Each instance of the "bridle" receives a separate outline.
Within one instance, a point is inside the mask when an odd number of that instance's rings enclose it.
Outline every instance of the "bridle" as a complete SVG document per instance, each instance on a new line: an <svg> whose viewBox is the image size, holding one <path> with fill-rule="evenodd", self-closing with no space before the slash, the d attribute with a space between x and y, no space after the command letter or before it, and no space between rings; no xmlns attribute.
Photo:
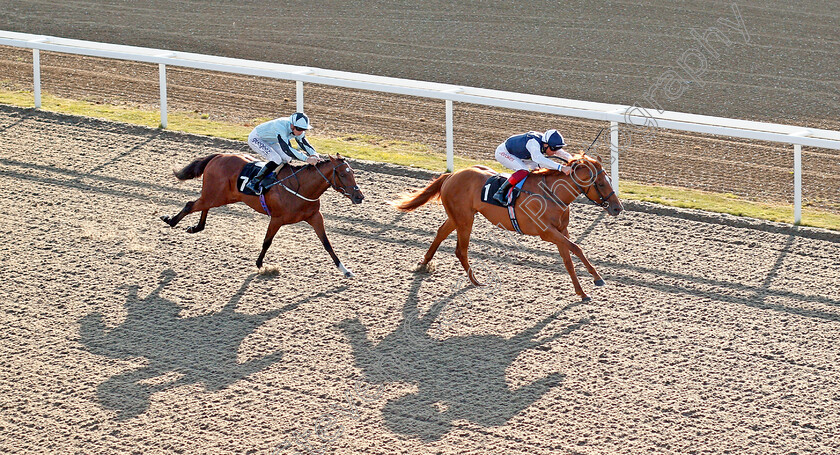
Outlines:
<svg viewBox="0 0 840 455"><path fill-rule="evenodd" d="M342 166L346 166L350 174L354 174L353 170L345 160L339 165L333 168L332 180L328 179L325 174L321 172L317 165L315 167L316 171L320 174L323 179L328 182L333 189L346 196L351 199L352 197L351 193L347 191L347 187L341 180L338 176L338 169ZM354 185L351 189L353 191L358 191L359 189L358 185ZM342 183L340 187L336 182L336 179L337 180Z"/></svg>
<svg viewBox="0 0 840 455"><path fill-rule="evenodd" d="M336 182L337 179L340 183L340 180L337 175L337 171L342 165L347 166L348 171L353 175L353 170L346 161L333 168L332 180L328 179L324 173L319 169L318 165L312 165L318 173L333 189L346 196L352 198L352 194L348 192L346 186L342 183L340 187ZM290 175L275 183L281 186L289 192L302 199L313 203L319 199L311 199L306 197L291 189L282 182L292 177L298 178L296 174L307 167L302 167ZM351 190L359 191L358 185L354 185Z"/></svg>
<svg viewBox="0 0 840 455"><path fill-rule="evenodd" d="M584 187L585 186L580 185L574 175L570 176L572 181L580 192L588 198L592 203L605 209L609 207L609 203L608 199L612 197L615 193L614 189L605 197L596 184L600 175L604 173L603 168L599 169L592 177L592 171L588 166L584 166L589 170L591 178L591 183ZM592 187L593 185L601 201L598 202L589 197L587 189ZM578 164L574 164L572 172L575 172L580 165Z"/></svg>

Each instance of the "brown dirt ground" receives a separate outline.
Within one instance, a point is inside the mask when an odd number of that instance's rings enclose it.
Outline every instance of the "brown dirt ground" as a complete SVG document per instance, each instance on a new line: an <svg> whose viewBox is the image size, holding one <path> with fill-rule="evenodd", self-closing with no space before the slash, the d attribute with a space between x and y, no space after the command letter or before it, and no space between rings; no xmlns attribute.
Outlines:
<svg viewBox="0 0 840 455"><path fill-rule="evenodd" d="M792 147L720 137L706 137L663 130L630 133L625 129L621 139L621 179L731 193L750 199L792 203L793 195L793 168ZM425 144L438 151L444 151L444 103L417 98L351 90L326 86L306 85L305 105L316 126L313 135L333 135L372 134L390 139L414 141ZM169 110L208 113L209 118L251 125L254 119L284 115L295 110L294 84L288 82L175 68L168 68ZM156 109L159 95L157 65L70 56L62 54L41 53L43 90L60 96ZM568 139L573 152L587 148L605 123L455 103L455 153L459 156L490 159L497 144L511 134L532 129L560 128ZM840 211L840 151L804 148L803 153L803 198L805 205ZM32 77L31 51L0 47L0 84L7 88L30 90ZM604 133L592 149L609 160L608 134ZM840 128L836 118L817 121L819 127Z"/></svg>
<svg viewBox="0 0 840 455"><path fill-rule="evenodd" d="M799 229L788 234L631 210L612 220L590 205L574 205L570 232L609 283L595 291L586 271L578 270L595 301L579 304L554 248L535 239L508 236L479 218L471 246L472 263L493 286L467 288L450 239L440 248L436 273L418 276L410 268L423 253L445 215L438 205L401 215L385 205L395 194L424 185L430 176L390 166L354 163L367 200L358 207L331 190L322 198L328 233L339 256L358 276L342 279L307 225L284 226L266 258L274 273L258 274L253 266L268 219L240 204L211 211L206 231L193 235L166 226L157 217L176 212L199 192L200 181L175 182L170 171L206 153L244 150L240 143L0 106L0 167L2 174L0 272L0 453L266 453L285 445L284 453L468 453L531 454L836 453L840 447L840 343L840 257L837 239L817 230ZM55 150L74 150L72 160Z"/></svg>

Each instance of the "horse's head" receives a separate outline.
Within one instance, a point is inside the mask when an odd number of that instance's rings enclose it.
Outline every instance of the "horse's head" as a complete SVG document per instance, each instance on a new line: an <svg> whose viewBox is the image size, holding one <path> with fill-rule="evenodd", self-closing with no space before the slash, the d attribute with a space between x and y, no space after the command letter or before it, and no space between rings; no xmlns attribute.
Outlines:
<svg viewBox="0 0 840 455"><path fill-rule="evenodd" d="M359 188L355 180L354 171L341 155L339 153L334 157L329 155L329 160L322 163L331 169L332 175L329 181L332 187L337 191L345 195L351 200L353 204L358 204L362 202L365 197Z"/></svg>
<svg viewBox="0 0 840 455"><path fill-rule="evenodd" d="M582 154L573 159L570 163L572 170L571 177L573 181L579 188L581 192L592 202L602 207L612 216L616 216L623 210L623 206L612 187L610 181L605 173L600 160L593 157Z"/></svg>

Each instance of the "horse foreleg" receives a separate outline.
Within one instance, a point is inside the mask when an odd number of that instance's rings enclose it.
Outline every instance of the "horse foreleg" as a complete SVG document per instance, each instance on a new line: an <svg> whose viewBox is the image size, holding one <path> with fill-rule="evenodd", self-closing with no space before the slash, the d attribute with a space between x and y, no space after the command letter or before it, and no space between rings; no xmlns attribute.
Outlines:
<svg viewBox="0 0 840 455"><path fill-rule="evenodd" d="M272 242L274 237L279 229L283 224L282 219L278 217L272 217L269 224L264 241L262 247L261 251L256 262L257 267L260 268L262 267L264 256L265 258L266 253Z"/></svg>
<svg viewBox="0 0 840 455"><path fill-rule="evenodd" d="M209 209L202 211L200 219L197 225L189 227L185 230L189 233L196 233L201 231L205 228L206 224L206 220Z"/></svg>
<svg viewBox="0 0 840 455"><path fill-rule="evenodd" d="M325 231L324 222L322 214L318 211L306 221L312 226L322 243L326 251L329 253L338 269L344 274L344 276L349 278L354 276L352 272L343 265L335 253L328 239Z"/></svg>
<svg viewBox="0 0 840 455"><path fill-rule="evenodd" d="M541 236L542 239L553 243L557 246L564 263L566 269L572 281L576 293L585 301L591 300L591 297L584 292L581 286L572 261L570 251L571 245L578 247L560 232L556 230L546 230ZM580 251L579 246L577 251Z"/></svg>
<svg viewBox="0 0 840 455"><path fill-rule="evenodd" d="M604 286L605 282L585 256L581 248L573 242L571 242L570 249L571 253L576 255L582 262L586 268L593 277L596 286ZM570 236L568 231L569 211L565 210L561 216L560 231L565 238L570 239Z"/></svg>
<svg viewBox="0 0 840 455"><path fill-rule="evenodd" d="M439 228L433 241L420 264L421 266L429 263L433 257L443 240L447 238L455 228L455 223L449 217Z"/></svg>
<svg viewBox="0 0 840 455"><path fill-rule="evenodd" d="M605 285L605 282L591 263L586 257L579 245L571 241L568 232L568 228L563 228L562 233L569 241L569 248L570 252L579 258L585 267L594 278L594 284L599 287Z"/></svg>

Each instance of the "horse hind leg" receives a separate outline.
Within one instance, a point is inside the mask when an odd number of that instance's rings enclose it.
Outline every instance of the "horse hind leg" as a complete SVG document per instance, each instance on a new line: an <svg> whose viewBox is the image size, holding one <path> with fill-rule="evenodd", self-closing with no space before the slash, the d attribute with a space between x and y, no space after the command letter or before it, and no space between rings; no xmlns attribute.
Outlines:
<svg viewBox="0 0 840 455"><path fill-rule="evenodd" d="M172 217L164 215L159 218L166 223L171 227L175 227L185 216L193 212L193 209L198 200L188 202L180 212L176 215Z"/></svg>
<svg viewBox="0 0 840 455"><path fill-rule="evenodd" d="M477 286L485 286L475 278L474 272L470 265L468 255L468 251L472 227L474 218L472 218L456 227L457 231L457 243L455 253L465 271L466 271L471 282Z"/></svg>
<svg viewBox="0 0 840 455"><path fill-rule="evenodd" d="M180 212L173 217L165 216L161 216L161 220L167 223L170 227L175 227L185 216L201 210L202 214L198 224L194 226L187 228L187 232L192 233L197 233L204 229L206 222L207 213L211 207L205 201L203 197L194 201L188 202Z"/></svg>
<svg viewBox="0 0 840 455"><path fill-rule="evenodd" d="M430 271L430 263L440 245L451 233L455 228L455 224L450 217L440 226L432 243L426 253L424 257L420 262L416 271Z"/></svg>
<svg viewBox="0 0 840 455"><path fill-rule="evenodd" d="M200 232L205 229L206 224L206 220L209 209L202 211L200 219L198 223L194 226L188 227L185 232L192 233L196 233Z"/></svg>

